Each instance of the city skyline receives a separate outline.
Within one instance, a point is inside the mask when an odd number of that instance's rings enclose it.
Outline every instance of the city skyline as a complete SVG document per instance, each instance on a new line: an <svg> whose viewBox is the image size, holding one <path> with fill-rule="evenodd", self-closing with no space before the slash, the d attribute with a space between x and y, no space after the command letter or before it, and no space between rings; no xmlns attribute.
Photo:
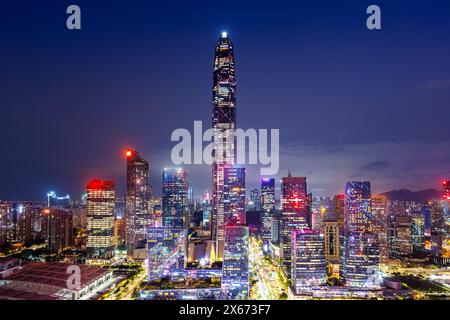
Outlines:
<svg viewBox="0 0 450 320"><path fill-rule="evenodd" d="M412 66L407 58L398 59L381 26L381 8L374 4L365 9L367 36L351 35L354 50L337 52L307 46L325 40L325 28L319 28L300 42L286 42L286 17L292 15L288 8L273 10L266 4L256 8L245 5L229 13L242 23L241 13L252 9L276 16L283 27L258 34L258 41L243 37L251 27L244 24L236 39L227 27L217 33L210 67L209 108L197 108L192 106L195 84L206 60L189 55L205 47L198 42L203 32L187 32L171 44L170 32L153 31L152 45L163 50L177 49L173 57L157 50L149 58L146 44L139 41L153 21L129 21L135 9L148 7L146 3L134 3L114 22L128 23L123 35L130 35L128 47L116 42L100 62L91 61L92 54L120 39L120 33L91 44L90 50L73 57L68 50L47 69L44 62L25 75L35 89L42 89L43 99L32 99L46 117L37 143L25 133L34 133L27 114L21 117L23 129L14 131L13 147L29 143L14 166L6 166L9 175L26 174L31 168L22 166L31 156L53 165L51 173L37 169L25 179L20 192L12 183L7 190L25 193L58 175L41 201L15 201L13 197L2 199L0 186L0 300L186 300L253 301L247 305L228 304L237 315L262 314L259 304L277 300L447 300L450 296L450 184L446 148L437 150L436 145L449 143L445 124L445 87L428 93L435 101L424 106L426 94L411 90L411 76L404 70L397 76L401 67L413 69L415 80L422 80L432 62ZM67 6L67 28L80 49L84 45L86 30L79 17L96 11L97 5ZM392 23L390 13L396 6L383 6L383 27ZM8 108L4 138L7 143L12 114L22 111ZM24 89L12 103L22 104L34 94ZM438 45L409 53L416 59L437 49ZM69 191L89 174L83 194ZM39 149L46 144L46 124L52 125L51 148ZM352 58L361 42L369 60ZM15 96L13 88L22 74L16 70L7 99ZM45 69L44 81L36 81L32 73L39 68ZM320 5L295 6L318 14ZM57 66L70 56L76 61L64 68ZM80 70L76 69L80 58L90 62ZM68 153L79 150L78 157L65 159ZM289 67L282 70L271 69L282 62ZM272 42L283 39L284 46L272 47ZM248 140L248 163L242 152ZM171 131L170 140L163 144L165 132ZM275 170L259 170L258 162ZM385 191L403 188L425 191L415 193L407 190ZM67 78L54 76L59 72L72 74ZM220 309L200 307L205 310L219 314ZM303 26L318 23L312 20L299 23ZM351 53L344 62L340 56L343 52ZM203 4L202 8L208 11L216 6ZM112 149L120 149L120 155L108 153ZM58 169L61 162L66 170L63 175ZM108 14L120 8L114 3ZM407 38L419 45L419 37ZM116 157L120 158L120 170L116 168ZM164 4L151 9L164 11ZM71 91L72 101L63 99ZM326 16L329 24L337 17ZM183 41L195 41L186 48ZM130 28L140 26L136 35ZM105 81L89 82L103 76ZM38 161L32 165L38 169L42 164ZM402 42L401 51L410 47ZM195 3L193 13L200 11ZM60 102L59 112L53 106ZM194 124L192 140L190 123Z"/></svg>
<svg viewBox="0 0 450 320"><path fill-rule="evenodd" d="M117 182L117 196L125 194L125 177L123 173L123 150L129 147L141 151L142 156L150 162L150 183L159 191L161 170L170 165L170 132L178 127L191 128L193 120L202 120L206 125L210 107L211 55L217 35L227 30L239 52L236 57L239 81L237 104L239 108L238 127L279 127L281 136L280 169L277 181L291 169L295 175L308 177L309 189L315 195L331 195L343 192L344 182L350 180L370 180L374 193L404 188L416 191L431 188L439 189L439 181L450 175L446 162L450 157L448 143L449 129L444 120L449 111L448 77L450 66L445 58L450 48L442 40L450 26L443 13L449 4L439 1L432 5L421 2L410 3L406 14L399 4L383 3L385 28L378 34L368 33L364 28L364 7L350 2L344 5L324 2L332 15L323 12L321 5L285 3L284 10L273 10L264 3L257 10L266 19L264 23L251 16L252 27L242 21L241 17L253 9L252 4L241 4L239 12L179 23L173 20L151 19L157 13L166 18L170 8L161 4L147 11L144 3L132 4L126 12L120 10L121 4L108 4L109 16L99 14L99 5L81 2L85 12L84 28L77 35L56 28L58 5L43 13L40 31L17 27L21 20L5 19L1 30L14 31L4 36L10 52L16 52L19 58L4 68L9 81L2 81L6 89L1 101L5 107L5 125L2 129L2 147L6 156L0 160L0 173L6 183L0 186L0 198L15 200L41 200L50 189L77 197L91 177L100 176ZM195 195L210 189L209 166L186 166ZM38 4L31 4L24 8L8 3L7 11L33 23L36 17L30 15ZM247 191L259 185L257 168L249 166L247 176ZM112 15L121 17L120 23L111 25L107 34L101 24ZM185 9L194 17L202 12L199 8L180 5L175 17ZM308 120L300 132L292 119L292 113ZM427 26L419 26L411 22L417 19L427 19ZM41 31L58 41L59 45L41 37ZM124 44L123 49L110 50L117 42ZM181 47L184 51L182 61L176 60ZM214 11L215 5L209 4L203 10ZM181 117L172 117L173 109L180 113ZM41 68L48 68L47 76L42 75ZM146 20L139 11L150 14ZM107 110L104 117L95 116ZM25 62L20 67L15 61ZM27 46L33 50L20 50Z"/></svg>

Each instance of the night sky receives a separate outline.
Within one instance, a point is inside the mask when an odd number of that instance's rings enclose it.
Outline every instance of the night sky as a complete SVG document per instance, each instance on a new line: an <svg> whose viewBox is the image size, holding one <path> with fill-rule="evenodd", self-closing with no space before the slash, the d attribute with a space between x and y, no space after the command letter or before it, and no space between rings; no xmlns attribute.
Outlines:
<svg viewBox="0 0 450 320"><path fill-rule="evenodd" d="M420 1L184 1L49 1L2 1L0 12L0 120L0 200L44 200L47 190L79 196L90 178L116 179L121 195L124 189L126 167L123 150L127 147L135 147L151 162L151 181L156 195L160 195L162 168L170 165L171 133L176 128L193 129L193 120L203 120L205 126L211 126L211 95L214 46L222 31L227 30L235 46L237 73L237 121L240 128L279 128L281 146L279 179L290 168L295 176L308 176L309 190L315 195L331 195L342 191L346 180L371 180L374 193L405 187L414 191L438 187L441 179L450 175L450 2L446 0ZM187 166L195 195L211 186L211 168L206 166ZM381 5L383 31L369 31L366 27L366 7L371 4ZM71 4L80 5L82 12L82 31L66 30L66 7ZM257 167L250 167L247 190L257 185Z"/></svg>

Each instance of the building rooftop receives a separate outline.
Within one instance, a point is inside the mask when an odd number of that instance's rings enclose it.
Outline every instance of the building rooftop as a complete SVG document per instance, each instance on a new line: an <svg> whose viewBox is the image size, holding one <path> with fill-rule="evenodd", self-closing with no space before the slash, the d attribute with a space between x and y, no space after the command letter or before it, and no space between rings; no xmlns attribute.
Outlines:
<svg viewBox="0 0 450 320"><path fill-rule="evenodd" d="M23 265L23 269L14 274L7 279L10 281L16 281L36 283L54 286L63 289L67 289L67 280L71 273L67 273L68 267L74 264L55 262L46 263L40 262L33 262ZM81 287L84 287L95 281L109 272L108 270L97 267L86 265L76 265L80 268L81 274Z"/></svg>

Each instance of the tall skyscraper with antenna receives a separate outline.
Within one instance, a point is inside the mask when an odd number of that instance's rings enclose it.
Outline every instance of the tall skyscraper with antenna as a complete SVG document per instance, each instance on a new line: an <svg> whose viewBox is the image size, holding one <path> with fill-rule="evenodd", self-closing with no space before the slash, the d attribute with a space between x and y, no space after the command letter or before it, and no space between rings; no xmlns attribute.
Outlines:
<svg viewBox="0 0 450 320"><path fill-rule="evenodd" d="M223 260L225 216L224 203L224 188L225 168L235 164L235 138L236 116L236 85L235 66L233 45L226 32L223 32L215 47L215 51L212 94L212 123L214 138L213 156L214 160L212 167L212 193L213 209L211 229L212 238L215 244L216 254L216 260L219 261Z"/></svg>

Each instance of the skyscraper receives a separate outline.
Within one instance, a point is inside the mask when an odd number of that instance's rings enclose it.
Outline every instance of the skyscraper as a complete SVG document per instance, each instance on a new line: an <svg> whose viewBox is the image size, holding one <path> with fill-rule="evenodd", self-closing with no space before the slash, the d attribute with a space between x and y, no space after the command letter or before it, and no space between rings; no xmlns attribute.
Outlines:
<svg viewBox="0 0 450 320"><path fill-rule="evenodd" d="M100 260L109 259L114 256L114 222L115 190L115 184L113 181L93 180L87 184L87 241L86 245L88 257L89 260Z"/></svg>
<svg viewBox="0 0 450 320"><path fill-rule="evenodd" d="M182 229L186 228L188 215L189 214L188 197L189 188L187 180L187 170L183 168L164 168L163 172L162 191L162 224L164 228L178 229Z"/></svg>
<svg viewBox="0 0 450 320"><path fill-rule="evenodd" d="M274 214L275 204L275 179L271 178L266 178L261 180L261 208L262 212L261 217L262 217L261 226L262 226L261 231L261 237L264 242L269 242L272 237L271 233L272 225L272 219Z"/></svg>
<svg viewBox="0 0 450 320"><path fill-rule="evenodd" d="M327 262L331 264L335 264L339 263L340 251L340 229L336 218L330 215L326 215L324 219L323 224L323 231L325 243L325 258Z"/></svg>
<svg viewBox="0 0 450 320"><path fill-rule="evenodd" d="M347 233L343 241L343 249L341 252L341 258L340 275L345 281L345 285L349 287L369 289L378 289L380 285L379 270L379 246L378 237L376 234L357 232L352 233Z"/></svg>
<svg viewBox="0 0 450 320"><path fill-rule="evenodd" d="M370 182L347 182L345 188L344 232L342 241L340 275L345 281L346 285L350 287L373 288L378 288L380 284L379 273L379 262L380 248L378 235L371 232L373 229L373 224L371 204L371 189Z"/></svg>
<svg viewBox="0 0 450 320"><path fill-rule="evenodd" d="M72 214L68 211L63 209L55 208L45 208L43 211L43 229L46 235L46 240L47 248L53 253L59 253L65 249L70 248L73 244L73 218Z"/></svg>
<svg viewBox="0 0 450 320"><path fill-rule="evenodd" d="M127 182L126 205L126 236L127 256L130 258L137 258L136 249L144 249L146 244L146 233L151 221L149 206L151 199L151 188L148 182L149 174L149 163L141 157L137 151L130 149L126 149L127 167Z"/></svg>
<svg viewBox="0 0 450 320"><path fill-rule="evenodd" d="M235 163L235 137L236 115L236 85L235 68L233 44L224 31L216 44L215 51L213 80L212 97L212 123L214 140L213 153L214 161L212 167L212 194L213 208L211 230L212 238L216 243L216 259L220 261L223 257L224 235L224 204L223 200L224 184L224 171L226 166L233 166Z"/></svg>
<svg viewBox="0 0 450 320"><path fill-rule="evenodd" d="M226 166L224 172L224 214L224 221L225 225L230 224L246 225L245 197L245 168L233 166L232 167Z"/></svg>
<svg viewBox="0 0 450 320"><path fill-rule="evenodd" d="M281 185L281 199L282 219L281 223L282 229L281 234L281 256L284 271L287 277L291 278L291 269L292 259L291 255L292 237L292 232L309 228L310 228L310 216L308 215L307 192L307 182L305 177L292 177L289 173L289 176L282 178Z"/></svg>
<svg viewBox="0 0 450 320"><path fill-rule="evenodd" d="M387 263L389 259L389 252L388 229L389 223L387 205L387 201L386 197L382 196L373 196L371 200L373 223L372 229L374 233L378 235L380 246L380 262Z"/></svg>
<svg viewBox="0 0 450 320"><path fill-rule="evenodd" d="M344 194L334 195L333 202L334 212L336 216L338 223L340 229L343 230L344 228L344 216L345 200L345 196Z"/></svg>
<svg viewBox="0 0 450 320"><path fill-rule="evenodd" d="M325 285L327 276L326 271L325 248L323 235L319 231L310 229L305 229L293 232L292 241L292 277L293 287L296 294L305 294L310 293L313 287Z"/></svg>
<svg viewBox="0 0 450 320"><path fill-rule="evenodd" d="M370 231L371 223L371 189L370 182L347 182L345 188L345 199L344 222L344 232L366 232Z"/></svg>
<svg viewBox="0 0 450 320"><path fill-rule="evenodd" d="M249 246L249 232L248 227L237 225L227 225L225 228L224 257L223 261L222 280L221 286L225 299L234 299L241 300L248 299L249 289L249 268L248 264Z"/></svg>
<svg viewBox="0 0 450 320"><path fill-rule="evenodd" d="M446 200L450 200L450 180L443 180L442 184L443 186L444 199Z"/></svg>
<svg viewBox="0 0 450 320"><path fill-rule="evenodd" d="M260 203L259 190L256 188L250 190L250 201L249 210L252 211L259 211L261 206Z"/></svg>

